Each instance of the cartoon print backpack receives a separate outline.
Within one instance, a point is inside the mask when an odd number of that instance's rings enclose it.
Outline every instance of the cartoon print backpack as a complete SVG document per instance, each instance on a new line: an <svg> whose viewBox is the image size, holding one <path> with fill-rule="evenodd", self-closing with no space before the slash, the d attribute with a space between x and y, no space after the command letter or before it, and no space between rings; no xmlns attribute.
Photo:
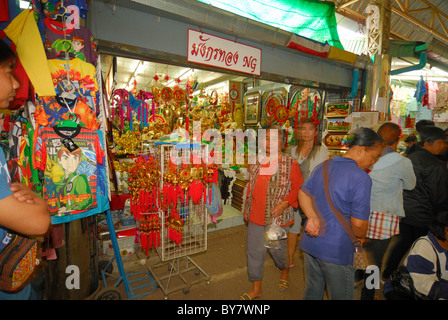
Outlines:
<svg viewBox="0 0 448 320"><path fill-rule="evenodd" d="M32 276L39 262L37 258L38 248L38 243L37 241L0 228L0 290L3 291L13 292L23 288L25 284L28 284L28 281L32 279Z"/></svg>

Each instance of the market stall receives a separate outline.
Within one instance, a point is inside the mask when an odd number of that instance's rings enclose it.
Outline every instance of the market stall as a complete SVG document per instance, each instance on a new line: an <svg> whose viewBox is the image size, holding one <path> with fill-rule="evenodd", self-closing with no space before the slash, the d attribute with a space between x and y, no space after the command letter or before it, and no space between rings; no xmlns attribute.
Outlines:
<svg viewBox="0 0 448 320"><path fill-rule="evenodd" d="M3 31L6 40L17 54L17 67L15 73L21 84L15 100L10 106L11 114L3 113L3 131L9 133L8 159L10 168L16 168L12 173L14 181L19 181L28 186L46 201L51 218L51 227L42 244L42 257L47 263L45 293L49 299L82 299L92 294L98 287L98 251L96 239L96 215L109 209L109 185L104 122L104 114L101 77L97 77L99 71L97 67L98 58L92 34L83 26L88 10L80 1L77 5L67 2L63 3L58 2L36 3L33 10L24 10L14 17ZM67 267L76 265L82 284L79 290L71 290L65 283ZM61 7L67 16L71 18L70 23L62 23Z"/></svg>
<svg viewBox="0 0 448 320"><path fill-rule="evenodd" d="M418 134L415 130L416 123L422 120L434 121L437 126L443 127L444 123L448 121L448 105L447 100L448 84L445 82L439 82L425 79L422 75L415 85L411 84L403 85L396 81L391 87L392 93L392 97L390 107L390 119L398 124L403 128L404 134L402 138L403 142L408 136ZM404 142L400 145L400 149L403 153L407 147Z"/></svg>
<svg viewBox="0 0 448 320"><path fill-rule="evenodd" d="M85 27L91 11L83 1L35 2L33 10L23 10L3 32L17 53L18 61L17 75L23 85L9 111L2 114L5 147L13 176L45 199L51 218L51 227L43 244L43 256L47 263L45 293L49 299L84 299L98 291L101 277L106 290L110 265L118 266L119 275L116 285L124 283L128 299L137 298L124 268L121 256L139 250L146 258L157 255L161 263L149 266L144 278L152 287L145 295L156 290L155 280L166 296L174 291L187 289L198 281L184 281L184 273L192 271L203 276L199 281L210 281L207 273L194 263L191 256L207 250L208 226L219 227L226 210L233 209L242 220L251 151L257 152L257 129L280 124L288 133L286 147L296 144L298 125L308 117L319 123L320 135L326 145L339 151L336 141L327 142L329 134L347 132L350 128L336 121L330 106L345 105L347 114L337 114L342 119L360 110L359 99L348 98L349 92L357 88L352 80L356 57L350 56L349 61L313 57L285 46L279 50L251 40L233 41L212 30L208 34L182 21L170 21L170 27L159 29L158 37L168 38L171 26L180 24L186 35L180 36L183 46L173 40L174 49L167 48L166 41L145 41L146 34L140 34L139 45L150 43L150 47L135 49L128 43L117 46L104 21L110 12L101 8L106 4L93 2L96 18L87 23L101 39L95 38L90 29ZM72 290L65 285L67 266L79 267L82 290ZM116 19L143 14L150 18L140 20L155 25L153 14L119 6ZM129 24L122 24L123 43L136 36L131 27L137 19L128 19ZM185 282L175 289L167 285L174 274ZM169 276L159 275L155 268L167 264L171 267ZM179 265L184 259L195 268L181 271ZM104 261L99 261L101 254L106 255L109 242L113 253ZM30 28L24 37L20 30ZM321 75L324 67L329 74ZM181 55L186 46L188 53Z"/></svg>

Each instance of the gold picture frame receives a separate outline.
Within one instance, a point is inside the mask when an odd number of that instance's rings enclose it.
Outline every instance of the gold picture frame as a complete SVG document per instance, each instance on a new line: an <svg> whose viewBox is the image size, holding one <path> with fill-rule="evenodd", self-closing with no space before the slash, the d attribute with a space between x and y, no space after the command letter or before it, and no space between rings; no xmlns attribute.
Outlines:
<svg viewBox="0 0 448 320"><path fill-rule="evenodd" d="M339 118L346 117L349 115L350 111L350 105L347 101L343 103L327 103L325 108L326 114L325 114L327 118L332 118L334 117Z"/></svg>
<svg viewBox="0 0 448 320"><path fill-rule="evenodd" d="M251 92L246 94L244 98L244 122L246 125L257 124L259 121L260 106L261 96L259 92L258 91L256 92Z"/></svg>

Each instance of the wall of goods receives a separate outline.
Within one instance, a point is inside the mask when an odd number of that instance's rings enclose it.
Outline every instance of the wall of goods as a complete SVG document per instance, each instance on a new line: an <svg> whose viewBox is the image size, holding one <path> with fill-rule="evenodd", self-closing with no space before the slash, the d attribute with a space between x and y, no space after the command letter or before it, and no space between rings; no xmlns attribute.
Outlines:
<svg viewBox="0 0 448 320"><path fill-rule="evenodd" d="M410 85L404 86L405 85L395 83L391 87L390 120L400 125L403 129L403 133L402 142L409 136L416 134L415 129L415 124L421 120L430 120L435 121L436 125L444 129L448 127L448 84L444 82L436 82L426 79L422 75L414 86ZM400 152L404 152L406 148L405 143L400 143L398 147Z"/></svg>
<svg viewBox="0 0 448 320"><path fill-rule="evenodd" d="M239 211L243 210L247 180L247 141L244 142L245 160L244 164L237 163L237 140L233 145L234 161L230 164L224 163L226 151L224 135L227 129L236 130L256 129L277 123L288 131L287 146L295 145L298 125L305 118L315 119L321 132L322 141L334 155L343 153L342 138L351 128L366 124L366 112L362 117L356 116L359 106L359 99L340 99L340 94L334 93L325 96L325 92L317 89L250 79L228 80L210 87L204 85L193 70L185 79L177 79L176 75L157 73L148 76L152 80L145 90L141 89L147 82L142 85L134 81L130 90L109 88L110 102L108 115L111 125L114 159L113 164L117 179L111 187L119 194L129 194L132 200L127 212L131 215L135 193L135 166L137 162L131 160L146 154L156 146L175 141L179 137L175 134L180 129L189 133L195 143L199 141L209 145L209 151L219 152L223 163L217 164L185 165L182 171L171 172L174 176L174 184L183 185L183 190L191 191L192 177L198 175L192 171L202 167L202 178L195 179L196 184L207 190L208 181L204 179L204 174L209 169L218 173L212 174L218 178L212 182L219 186L220 196L224 205L230 205ZM222 135L222 144L216 149L214 144L205 136L195 137L194 122L200 122L200 134L210 129L214 129ZM215 221L222 209L208 207L212 215L210 222ZM147 167L141 167L142 174L154 170ZM142 161L148 167L152 161ZM113 83L112 79L106 79L105 83ZM106 72L111 78L115 72Z"/></svg>
<svg viewBox="0 0 448 320"><path fill-rule="evenodd" d="M65 240L64 225L73 222L97 215L109 209L109 170L107 154L107 147L101 73L95 42L90 30L83 26L89 10L84 0L52 1L33 1L33 9L15 10L15 1L7 1L8 22L2 32L5 40L17 55L14 73L21 86L16 92L16 96L8 110L2 110L0 123L2 132L2 147L5 152L12 179L23 183L46 200L51 217L51 229L42 245L42 256L48 261L65 261L63 256L58 258L56 249L71 245Z"/></svg>
<svg viewBox="0 0 448 320"><path fill-rule="evenodd" d="M265 127L272 123L283 126L288 132L288 146L294 145L298 123L305 118L314 118L319 123L323 121L324 92L320 90L283 84L248 79L239 81L229 80L209 88L203 84L193 71L186 79L181 80L170 74L153 74L151 84L147 90L139 89L139 83L134 82L130 91L120 88L110 90L109 116L113 139L114 169L117 174L116 183L111 187L121 194L133 194L131 172L133 168L132 155L146 154L152 147L178 139L174 134L181 129L188 132L195 142L199 140L209 145L209 151L220 151L219 158L224 160L226 151L224 134L228 128L232 130ZM235 140L233 147L234 162L230 164L222 163L207 166L217 170L220 195L224 205L230 205L241 211L244 204L244 192L247 181L247 141L244 142L245 164L237 164L237 144ZM206 136L195 137L194 122L200 122L200 134L210 129L214 129L222 135L222 143L217 150ZM193 171L196 166L190 165L186 168ZM333 141L333 149L338 148ZM106 80L106 84L114 81ZM202 179L201 184L206 185ZM188 176L194 176L192 172ZM175 83L170 86L166 84Z"/></svg>
<svg viewBox="0 0 448 320"><path fill-rule="evenodd" d="M420 120L431 120L442 123L448 121L448 84L444 82L427 81L422 76L414 87L397 85L392 85L392 90L391 113L392 120L407 128L413 128L416 122Z"/></svg>

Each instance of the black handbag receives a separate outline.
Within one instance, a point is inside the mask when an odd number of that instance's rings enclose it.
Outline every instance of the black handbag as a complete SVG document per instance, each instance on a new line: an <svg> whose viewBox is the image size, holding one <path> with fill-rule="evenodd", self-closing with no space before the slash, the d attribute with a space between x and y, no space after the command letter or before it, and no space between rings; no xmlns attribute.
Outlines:
<svg viewBox="0 0 448 320"><path fill-rule="evenodd" d="M440 264L437 251L432 244L428 239L436 255L437 261L437 265L436 274L439 281L436 284L436 289L435 296L436 297L432 298L417 291L414 284L413 280L406 267L407 266L402 265L395 271L391 274L390 279L391 284L393 288L393 292L388 294L386 297L389 300L438 300L438 298L440 287L440 282L445 282L447 281L441 278ZM418 240L426 238L421 238L413 243L413 247Z"/></svg>

